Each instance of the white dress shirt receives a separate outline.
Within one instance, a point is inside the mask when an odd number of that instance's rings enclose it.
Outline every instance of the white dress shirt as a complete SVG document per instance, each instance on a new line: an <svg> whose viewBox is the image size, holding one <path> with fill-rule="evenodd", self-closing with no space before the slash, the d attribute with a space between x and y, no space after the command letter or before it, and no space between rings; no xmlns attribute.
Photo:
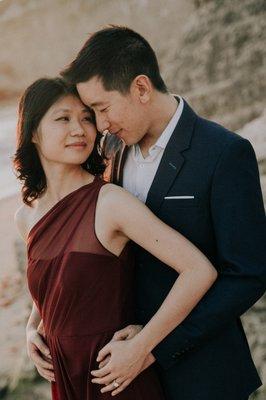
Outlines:
<svg viewBox="0 0 266 400"><path fill-rule="evenodd" d="M123 187L144 202L145 202L150 188L158 168L165 149L168 142L181 116L183 110L184 102L180 96L175 95L179 100L178 106L173 116L155 144L150 147L148 156L144 158L138 144L132 145L129 149L123 171Z"/></svg>

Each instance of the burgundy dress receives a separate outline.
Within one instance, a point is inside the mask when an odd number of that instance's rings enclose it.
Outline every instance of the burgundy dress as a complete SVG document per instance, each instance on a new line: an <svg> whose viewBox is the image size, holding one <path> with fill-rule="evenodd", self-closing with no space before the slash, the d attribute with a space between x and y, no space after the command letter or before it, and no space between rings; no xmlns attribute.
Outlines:
<svg viewBox="0 0 266 400"><path fill-rule="evenodd" d="M28 263L27 274L29 290L43 320L47 343L51 352L56 382L52 383L52 400L107 400L113 398L110 392L103 394L100 391L101 386L92 383L90 371L97 368L96 358L99 351L112 337L114 332L134 322L134 307L133 284L134 265L133 258L130 254L130 244L126 245L119 257L107 250L96 237L95 228L95 211L99 190L106 183L96 177L92 183L87 184L68 194L53 206L34 226L28 234ZM162 400L163 396L157 377L151 366L143 372L120 394L116 396L117 400Z"/></svg>

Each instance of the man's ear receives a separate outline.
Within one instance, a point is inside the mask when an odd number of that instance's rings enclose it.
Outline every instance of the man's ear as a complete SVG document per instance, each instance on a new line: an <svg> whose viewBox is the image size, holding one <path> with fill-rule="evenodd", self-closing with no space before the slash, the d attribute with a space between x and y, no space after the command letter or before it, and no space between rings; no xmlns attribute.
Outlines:
<svg viewBox="0 0 266 400"><path fill-rule="evenodd" d="M142 104L146 104L150 101L151 95L153 88L150 80L148 76L144 75L138 75L133 81L131 85L131 90L133 90L135 94L139 99L139 100Z"/></svg>

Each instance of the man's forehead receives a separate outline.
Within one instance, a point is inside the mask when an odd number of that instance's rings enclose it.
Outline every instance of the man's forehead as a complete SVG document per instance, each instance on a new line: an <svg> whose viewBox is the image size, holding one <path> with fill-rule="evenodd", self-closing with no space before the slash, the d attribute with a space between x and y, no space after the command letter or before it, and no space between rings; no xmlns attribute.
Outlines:
<svg viewBox="0 0 266 400"><path fill-rule="evenodd" d="M86 102L90 107L93 107L100 106L107 102L109 98L109 92L105 91L100 81L92 79L86 82L82 82L77 84L77 89L80 95Z"/></svg>

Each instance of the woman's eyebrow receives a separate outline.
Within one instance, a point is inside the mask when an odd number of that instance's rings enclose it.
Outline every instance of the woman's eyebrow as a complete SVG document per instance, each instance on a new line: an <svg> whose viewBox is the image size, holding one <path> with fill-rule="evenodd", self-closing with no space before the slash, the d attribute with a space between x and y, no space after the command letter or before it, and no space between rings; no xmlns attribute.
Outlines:
<svg viewBox="0 0 266 400"><path fill-rule="evenodd" d="M56 114L60 112L72 112L72 109L65 108L63 109L59 109L54 111L53 114ZM91 109L85 108L81 110L82 112L86 113L90 113L93 111L89 110Z"/></svg>
<svg viewBox="0 0 266 400"><path fill-rule="evenodd" d="M68 112L72 110L68 109L59 109L57 110L56 110L52 113L55 114L59 112Z"/></svg>

